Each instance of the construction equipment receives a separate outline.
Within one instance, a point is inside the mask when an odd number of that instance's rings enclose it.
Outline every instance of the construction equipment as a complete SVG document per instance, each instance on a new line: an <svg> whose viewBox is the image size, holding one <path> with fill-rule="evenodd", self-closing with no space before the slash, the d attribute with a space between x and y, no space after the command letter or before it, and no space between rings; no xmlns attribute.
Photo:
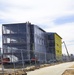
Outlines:
<svg viewBox="0 0 74 75"><path fill-rule="evenodd" d="M68 61L70 61L70 58L68 50L66 45L64 41L62 43L64 44L68 57Z"/></svg>

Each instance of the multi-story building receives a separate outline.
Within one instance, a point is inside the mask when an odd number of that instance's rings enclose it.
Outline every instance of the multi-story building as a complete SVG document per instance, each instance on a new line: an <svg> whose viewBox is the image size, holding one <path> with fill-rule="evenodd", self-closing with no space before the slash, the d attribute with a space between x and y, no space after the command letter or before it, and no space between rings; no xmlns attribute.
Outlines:
<svg viewBox="0 0 74 75"><path fill-rule="evenodd" d="M49 44L48 49L51 54L53 54L52 60L53 59L55 59L59 61L60 60L62 60L62 40L61 42L62 38L56 33L52 33L54 32L50 33L46 33L48 34L48 41L49 39L48 44L48 46Z"/></svg>
<svg viewBox="0 0 74 75"><path fill-rule="evenodd" d="M2 37L3 49L3 53L7 55L6 56L9 54L10 56L11 54L18 58L19 62L22 58L22 55L24 60L24 61L28 61L34 58L37 58L38 61L48 61L52 59L54 60L55 59L60 59L62 54L61 45L61 37L56 33L48 33L46 32L42 29L36 25L34 25L28 22L24 23L20 23L12 24L3 24L2 27Z"/></svg>
<svg viewBox="0 0 74 75"><path fill-rule="evenodd" d="M15 24L3 24L2 29L2 33L3 37L2 35L3 41L3 53L9 54L13 53L16 57L18 57L19 60L21 60L21 49L23 54L23 60L24 58L26 62L27 61L33 58L37 58L40 62L40 60L46 60L44 58L44 54L41 54L43 53L41 52L46 53L46 42L45 31L40 28L37 26L30 23L19 23ZM39 57L39 53L41 53L40 55Z"/></svg>

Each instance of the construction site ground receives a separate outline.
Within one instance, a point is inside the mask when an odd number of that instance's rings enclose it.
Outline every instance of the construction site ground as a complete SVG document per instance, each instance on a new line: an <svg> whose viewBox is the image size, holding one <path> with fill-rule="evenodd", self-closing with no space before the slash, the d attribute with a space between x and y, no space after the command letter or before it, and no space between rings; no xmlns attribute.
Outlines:
<svg viewBox="0 0 74 75"><path fill-rule="evenodd" d="M28 71L33 71L37 69L39 69L45 67L53 66L53 65L60 64L60 63L53 63L53 64L43 64L39 66L29 66L25 68L21 68L21 69L4 69L4 72L2 71L2 68L0 69L0 75L29 75L27 74ZM67 70L62 75L74 75L74 70L73 69L74 68L74 65L70 67L70 69ZM69 74L71 72L72 74ZM1 67L1 66L0 66ZM68 72L69 72L69 73ZM3 74L4 73L4 74ZM67 73L68 73L68 74Z"/></svg>
<svg viewBox="0 0 74 75"><path fill-rule="evenodd" d="M34 71L34 70L46 67L58 64L60 64L60 62L56 63L48 64L44 64L37 66L33 65L35 66L29 66L25 68L16 69L12 68L14 69L4 69L2 72L2 68L0 64L0 75L27 75L26 71L27 72L30 71Z"/></svg>
<svg viewBox="0 0 74 75"><path fill-rule="evenodd" d="M74 75L74 65L70 67L61 75Z"/></svg>

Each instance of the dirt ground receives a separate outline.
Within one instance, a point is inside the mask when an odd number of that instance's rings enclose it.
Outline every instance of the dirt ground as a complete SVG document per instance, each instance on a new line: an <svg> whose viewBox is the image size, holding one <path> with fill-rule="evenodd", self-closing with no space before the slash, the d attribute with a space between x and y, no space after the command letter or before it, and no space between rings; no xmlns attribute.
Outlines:
<svg viewBox="0 0 74 75"><path fill-rule="evenodd" d="M74 70L67 70L61 75L74 75Z"/></svg>
<svg viewBox="0 0 74 75"><path fill-rule="evenodd" d="M73 65L69 68L74 68L74 65Z"/></svg>
<svg viewBox="0 0 74 75"><path fill-rule="evenodd" d="M74 75L74 65L68 68L71 68L67 70L61 75Z"/></svg>

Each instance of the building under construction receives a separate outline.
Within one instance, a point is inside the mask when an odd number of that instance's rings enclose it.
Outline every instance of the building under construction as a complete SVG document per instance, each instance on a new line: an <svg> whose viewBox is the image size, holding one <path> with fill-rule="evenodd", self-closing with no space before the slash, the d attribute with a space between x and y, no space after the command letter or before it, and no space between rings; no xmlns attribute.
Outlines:
<svg viewBox="0 0 74 75"><path fill-rule="evenodd" d="M62 44L61 40L62 38L56 33L47 33L48 37L49 42L48 40L49 44L48 42L48 50L52 55L53 53L53 57L57 60L62 60Z"/></svg>
<svg viewBox="0 0 74 75"><path fill-rule="evenodd" d="M62 38L56 33L48 33L36 25L32 24L28 22L24 23L20 23L12 24L3 24L2 27L2 38L3 50L3 54L6 56L11 55L11 54L15 56L20 61L22 59L21 57L21 53L23 58L24 60L25 61L29 61L33 59L37 59L39 61L45 61L56 60L60 60L62 55L62 45L61 40Z"/></svg>

